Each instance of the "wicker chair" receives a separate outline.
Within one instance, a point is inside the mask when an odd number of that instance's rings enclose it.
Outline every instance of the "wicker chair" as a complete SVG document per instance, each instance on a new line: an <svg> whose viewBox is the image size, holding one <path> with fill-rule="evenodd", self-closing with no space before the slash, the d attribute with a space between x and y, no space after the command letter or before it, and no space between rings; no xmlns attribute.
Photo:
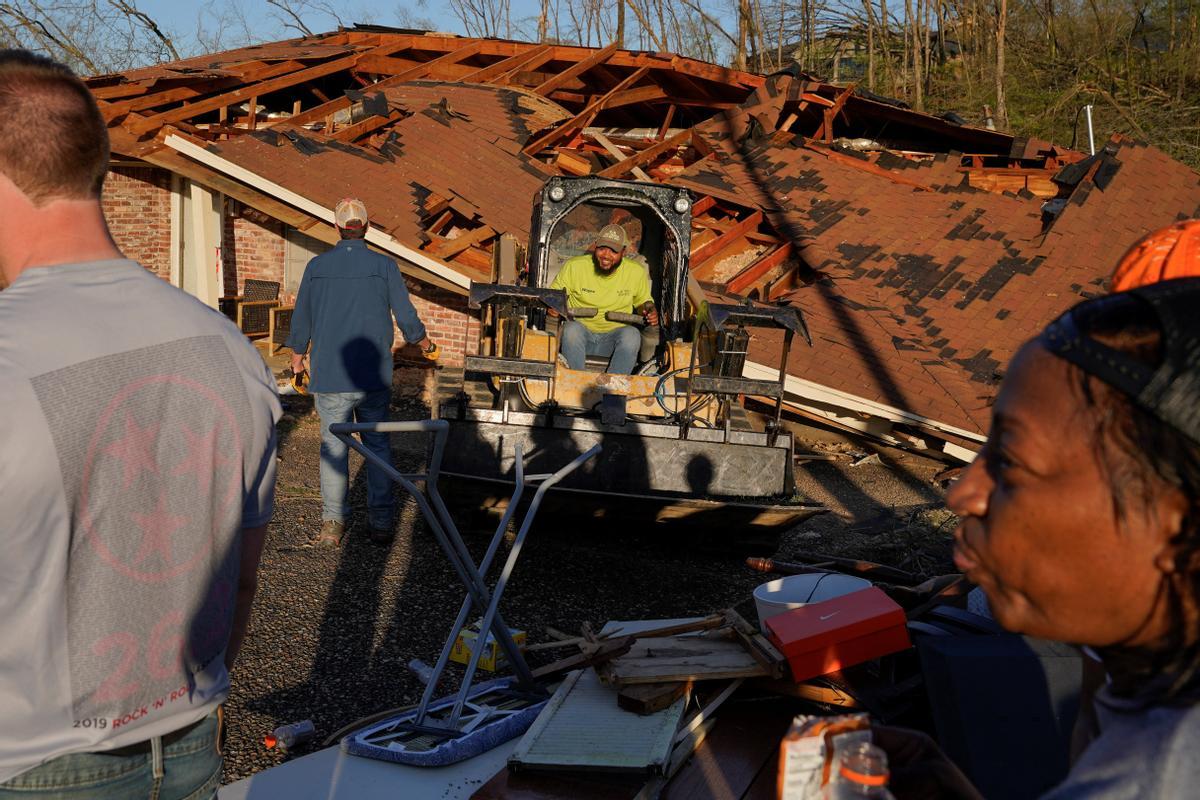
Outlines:
<svg viewBox="0 0 1200 800"><path fill-rule="evenodd" d="M247 336L252 338L270 335L270 310L280 306L279 298L280 282L254 279L247 279L244 284L243 295L221 299L221 309L231 320L235 321L241 331Z"/></svg>
<svg viewBox="0 0 1200 800"><path fill-rule="evenodd" d="M278 306L268 309L269 319L269 330L267 340L268 356L274 356L285 343L290 334L291 317L295 306Z"/></svg>

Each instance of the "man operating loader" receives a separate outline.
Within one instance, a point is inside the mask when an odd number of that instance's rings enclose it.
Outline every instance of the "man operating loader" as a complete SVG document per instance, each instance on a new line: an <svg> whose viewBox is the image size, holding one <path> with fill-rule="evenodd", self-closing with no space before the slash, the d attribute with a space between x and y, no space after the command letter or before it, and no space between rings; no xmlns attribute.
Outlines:
<svg viewBox="0 0 1200 800"><path fill-rule="evenodd" d="M567 260L552 282L551 288L566 290L568 307L596 309L595 316L566 320L562 326L560 350L570 369L583 370L587 355L609 358L608 373L631 374L640 358L648 361L657 342L658 315L651 297L649 276L643 265L625 255L628 244L624 229L619 224L610 224L601 229L593 241L592 253ZM647 324L641 332L634 326L607 319L607 312L640 313Z"/></svg>

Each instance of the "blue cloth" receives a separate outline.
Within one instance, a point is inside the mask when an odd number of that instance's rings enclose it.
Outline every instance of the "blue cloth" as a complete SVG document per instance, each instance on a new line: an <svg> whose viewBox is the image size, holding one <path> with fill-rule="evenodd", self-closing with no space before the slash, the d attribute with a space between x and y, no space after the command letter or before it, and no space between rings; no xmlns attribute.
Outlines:
<svg viewBox="0 0 1200 800"><path fill-rule="evenodd" d="M643 337L636 328L625 324L613 330L602 333L593 332L577 321L567 320L562 326L560 351L566 360L569 368L576 370L584 369L587 355L610 357L608 372L614 374L631 374L635 365Z"/></svg>
<svg viewBox="0 0 1200 800"><path fill-rule="evenodd" d="M329 431L330 424L355 421L361 423L382 422L387 420L390 390L370 392L322 393L315 394L315 404L321 421L320 480L322 499L322 519L345 522L351 511L347 501L348 487L348 446ZM371 527L390 531L393 521L394 499L392 480L380 469L367 461L368 517ZM388 463L392 463L388 434L364 434L360 437L366 447Z"/></svg>
<svg viewBox="0 0 1200 800"><path fill-rule="evenodd" d="M425 338L426 332L410 299L398 266L391 258L370 250L362 239L345 239L329 251L312 259L305 269L291 321L291 331L286 344L294 353L304 353L312 340L310 392L373 392L391 387L393 329L391 314L407 342L416 343Z"/></svg>
<svg viewBox="0 0 1200 800"><path fill-rule="evenodd" d="M98 753L73 753L54 758L0 785L0 800L34 800L41 798L67 800L128 800L132 798L157 798L161 800L197 800L216 797L221 778L222 757L217 748L218 723L215 711L185 735L162 748L162 778L155 778L152 751L130 755Z"/></svg>

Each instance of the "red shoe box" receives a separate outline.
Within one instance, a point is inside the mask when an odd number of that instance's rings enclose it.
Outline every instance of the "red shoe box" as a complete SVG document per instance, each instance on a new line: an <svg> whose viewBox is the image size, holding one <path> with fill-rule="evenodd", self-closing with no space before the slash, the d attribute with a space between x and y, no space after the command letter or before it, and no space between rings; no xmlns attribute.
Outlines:
<svg viewBox="0 0 1200 800"><path fill-rule="evenodd" d="M787 657L794 681L800 682L911 647L906 627L906 618L903 609L878 588L872 587L845 595L784 612L765 620L771 642Z"/></svg>

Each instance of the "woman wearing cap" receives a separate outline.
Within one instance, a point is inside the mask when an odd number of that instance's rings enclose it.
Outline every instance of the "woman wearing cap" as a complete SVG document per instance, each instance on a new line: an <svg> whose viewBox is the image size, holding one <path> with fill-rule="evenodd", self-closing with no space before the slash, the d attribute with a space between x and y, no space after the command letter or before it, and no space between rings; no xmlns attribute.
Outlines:
<svg viewBox="0 0 1200 800"><path fill-rule="evenodd" d="M1200 795L1200 625L1200 314L1200 278L1162 282L1079 304L1021 349L1014 358L995 406L987 445L948 495L948 506L962 519L955 533L955 563L986 592L995 618L1010 631L1088 646L1102 660L1108 679L1094 701L1099 730L1063 783L1046 798L1174 798ZM942 796L971 796L973 790L947 762L930 770L930 751L885 730L879 742L893 754L894 786L903 798L906 768L926 779L938 774Z"/></svg>

